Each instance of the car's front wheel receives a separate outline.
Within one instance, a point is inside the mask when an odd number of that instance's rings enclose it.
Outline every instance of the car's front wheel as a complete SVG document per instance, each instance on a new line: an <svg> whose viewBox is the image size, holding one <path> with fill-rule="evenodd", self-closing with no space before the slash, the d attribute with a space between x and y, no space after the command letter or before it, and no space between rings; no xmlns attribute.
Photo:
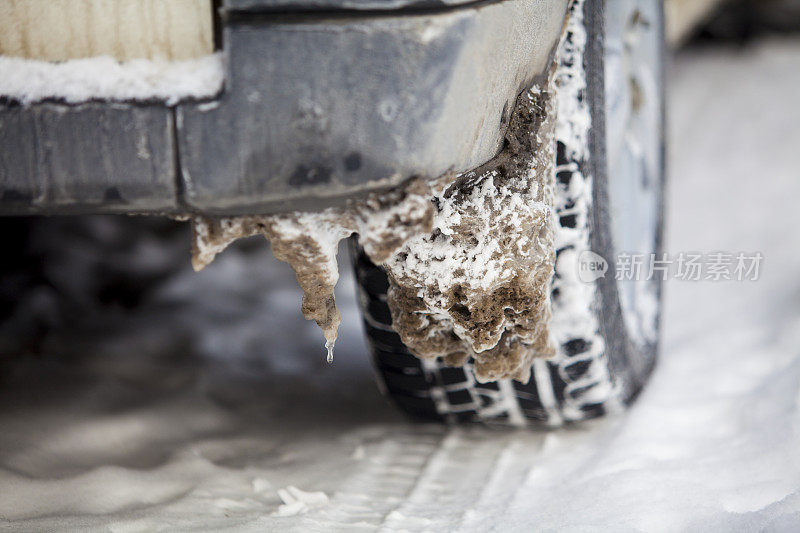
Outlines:
<svg viewBox="0 0 800 533"><path fill-rule="evenodd" d="M622 408L639 393L655 362L659 328L660 276L647 272L647 262L661 253L663 183L664 185L662 63L663 59L663 19L659 0L572 0L564 39L557 50L555 79L558 114L556 132L556 260L551 292L551 334L558 346L555 358L534 360L530 382L524 384L510 379L487 383L476 382L469 364L452 368L437 360L421 360L411 353L394 330L386 297L389 286L386 274L355 246L354 261L366 331L375 367L384 389L401 409L418 418L448 421L477 421L502 424L552 426L596 417Z"/></svg>

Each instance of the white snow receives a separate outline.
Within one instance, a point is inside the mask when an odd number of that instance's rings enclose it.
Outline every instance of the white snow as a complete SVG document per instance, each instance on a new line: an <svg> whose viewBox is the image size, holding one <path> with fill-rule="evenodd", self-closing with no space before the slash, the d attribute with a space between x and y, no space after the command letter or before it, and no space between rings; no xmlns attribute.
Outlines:
<svg viewBox="0 0 800 533"><path fill-rule="evenodd" d="M330 501L324 492L305 492L293 486L289 486L284 489L279 489L277 492L283 503L272 515L280 517L293 516L305 513L312 509L326 505Z"/></svg>
<svg viewBox="0 0 800 533"><path fill-rule="evenodd" d="M64 355L0 361L0 526L21 530L149 531L154 530L318 531L332 530L487 531L571 530L576 531L793 531L800 522L800 258L794 235L800 223L800 108L795 101L800 77L800 40L766 40L744 49L707 49L680 54L671 72L671 130L668 251L761 251L765 257L759 282L667 282L663 353L651 382L631 410L615 418L546 433L409 424L380 398L372 379L354 307L351 272L344 270L337 297L343 316L335 366L319 358L316 326L302 319L296 305L300 295L289 267L273 260L265 249L237 245L198 275L187 266L133 310L111 311L88 331L65 332L47 345L70 348ZM284 496L302 501L289 487L327 495L298 515L279 516Z"/></svg>
<svg viewBox="0 0 800 533"><path fill-rule="evenodd" d="M549 327L552 338L558 347L571 339L580 338L589 341L590 348L580 356L583 364L589 365L584 377L567 385L564 406L559 411L548 375L547 363L541 361L533 363L537 386L550 424L559 425L565 420L580 420L582 416L581 407L588 402L602 403L608 412L620 411L619 389L610 378L604 339L601 333L594 305L596 301L596 284L583 282L579 277L580 256L590 251L591 206L593 176L589 175L575 162L588 159L591 116L586 96L587 81L584 60L585 50L588 42L583 18L584 0L577 0L571 3L567 26L568 38L562 38L558 54L559 62L555 82L559 96L557 103L556 139L565 147L567 162L557 165L556 173L570 173L569 186L564 190L559 187L556 195L555 210L561 216L569 214L575 217L574 228L558 226L555 235L555 248L561 251L556 261L552 289L559 292L559 298L552 300L552 315ZM561 371L575 360L557 352L555 360ZM589 394L572 395L571 391L590 386Z"/></svg>
<svg viewBox="0 0 800 533"><path fill-rule="evenodd" d="M203 98L215 96L222 88L224 78L223 57L221 52L193 59L171 61L159 59L137 59L121 62L109 56L102 56L57 62L25 59L0 55L0 95L28 104L47 99L59 99L73 104L98 99L121 101L135 100L162 100L171 106L186 98Z"/></svg>

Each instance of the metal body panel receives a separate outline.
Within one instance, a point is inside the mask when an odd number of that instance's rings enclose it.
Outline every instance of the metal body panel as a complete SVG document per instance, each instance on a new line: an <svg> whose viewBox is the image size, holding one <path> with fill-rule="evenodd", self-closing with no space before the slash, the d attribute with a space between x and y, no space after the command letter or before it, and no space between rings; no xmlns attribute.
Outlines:
<svg viewBox="0 0 800 533"><path fill-rule="evenodd" d="M187 204L193 209L221 213L249 213L295 208L299 205L324 206L353 194L399 184L412 176L435 177L449 170L461 171L476 167L494 156L502 142L508 116L518 92L548 67L552 48L560 34L567 3L544 0L514 0L439 14L290 23L272 22L264 24L240 23L224 28L229 85L217 104L185 104L178 107L178 133Z"/></svg>
<svg viewBox="0 0 800 533"><path fill-rule="evenodd" d="M486 162L499 150L516 95L548 67L551 52L562 29L567 0L511 0L481 1L430 10L389 11L292 13L225 11L233 7L268 5L271 0L224 0L221 19L226 73L224 91L213 100L180 103L176 108L156 101L148 104L97 102L74 105L48 101L24 106L0 100L0 213L134 212L235 214L323 208L358 194L399 184L411 176L435 177L447 171L464 171ZM394 6L396 0L364 0Z"/></svg>
<svg viewBox="0 0 800 533"><path fill-rule="evenodd" d="M116 212L175 211L177 206L171 110L162 106L98 103L89 103L73 106L50 103L43 103L27 107L14 105L0 108L0 212L5 214L37 212Z"/></svg>
<svg viewBox="0 0 800 533"><path fill-rule="evenodd" d="M227 9L242 11L301 11L324 10L392 10L414 9L415 10L445 8L453 6L485 3L487 0L223 0L223 6Z"/></svg>

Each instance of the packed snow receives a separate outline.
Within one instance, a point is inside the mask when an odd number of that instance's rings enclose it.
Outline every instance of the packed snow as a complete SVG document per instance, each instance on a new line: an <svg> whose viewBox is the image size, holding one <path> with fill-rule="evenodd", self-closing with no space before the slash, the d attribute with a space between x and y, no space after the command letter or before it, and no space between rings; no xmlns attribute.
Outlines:
<svg viewBox="0 0 800 533"><path fill-rule="evenodd" d="M149 274L158 262L185 261L181 270L159 278L159 286L136 303L75 316L39 341L48 356L0 358L0 526L26 531L72 530L117 531L186 530L301 531L448 531L613 530L668 531L795 530L800 520L800 255L793 235L800 222L800 108L795 101L800 78L800 40L765 39L743 48L699 48L680 54L670 70L670 168L667 251L760 251L765 256L760 279L754 282L666 282L663 353L651 382L626 415L548 432L509 431L410 424L382 398L374 384L360 330L350 271L344 271L336 293L343 317L334 365L319 357L320 332L296 310L300 295L289 267L273 259L261 243L240 242L199 275L190 271L187 249L166 249L153 238L139 239L130 267ZM97 255L114 256L95 241L113 242L114 225L103 218L95 240L70 238L71 247L48 266L80 287L90 282ZM43 288L19 303L22 310L47 309L48 294ZM188 242L182 233L173 242Z"/></svg>
<svg viewBox="0 0 800 533"><path fill-rule="evenodd" d="M163 101L168 105L174 105L183 99L212 97L221 91L224 79L223 57L221 53L202 56L197 58L171 61L162 59L133 59L121 62L109 56L101 56L53 62L15 57L0 56L0 96L28 104L46 100L62 100L68 103L80 103L94 100L135 101Z"/></svg>

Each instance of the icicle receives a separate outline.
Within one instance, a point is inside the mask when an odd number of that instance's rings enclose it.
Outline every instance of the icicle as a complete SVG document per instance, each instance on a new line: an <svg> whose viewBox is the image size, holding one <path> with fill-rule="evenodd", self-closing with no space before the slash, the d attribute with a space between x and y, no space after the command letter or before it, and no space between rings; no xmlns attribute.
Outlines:
<svg viewBox="0 0 800 533"><path fill-rule="evenodd" d="M332 363L334 359L333 348L334 350L334 343L330 341L326 341L325 346L327 350L327 363Z"/></svg>

